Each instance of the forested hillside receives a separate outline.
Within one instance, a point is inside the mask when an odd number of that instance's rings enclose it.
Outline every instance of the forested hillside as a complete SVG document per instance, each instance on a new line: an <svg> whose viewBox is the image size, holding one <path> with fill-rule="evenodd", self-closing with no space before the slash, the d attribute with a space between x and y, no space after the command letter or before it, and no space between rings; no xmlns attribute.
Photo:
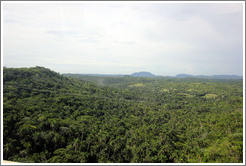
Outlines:
<svg viewBox="0 0 246 166"><path fill-rule="evenodd" d="M148 78L124 76L120 77L71 75L61 75L44 67L35 67L31 68L4 68L3 75L3 159L21 162L76 163L86 162L91 163L109 163L196 163L204 162L239 163L243 162L243 80L220 80L189 78Z"/></svg>

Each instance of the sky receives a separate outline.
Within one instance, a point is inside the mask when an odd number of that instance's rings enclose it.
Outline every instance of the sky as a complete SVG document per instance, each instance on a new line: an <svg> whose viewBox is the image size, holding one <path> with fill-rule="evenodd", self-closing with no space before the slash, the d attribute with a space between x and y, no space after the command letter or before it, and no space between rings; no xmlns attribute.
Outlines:
<svg viewBox="0 0 246 166"><path fill-rule="evenodd" d="M3 66L10 67L26 67L43 66L60 73L113 74L130 74L134 72L147 71L157 75L174 75L183 73L187 74L202 75L216 75L220 74L237 75L243 75L243 51L244 47L243 6L243 2L237 3L199 3L135 2L61 2L2 2L2 49Z"/></svg>

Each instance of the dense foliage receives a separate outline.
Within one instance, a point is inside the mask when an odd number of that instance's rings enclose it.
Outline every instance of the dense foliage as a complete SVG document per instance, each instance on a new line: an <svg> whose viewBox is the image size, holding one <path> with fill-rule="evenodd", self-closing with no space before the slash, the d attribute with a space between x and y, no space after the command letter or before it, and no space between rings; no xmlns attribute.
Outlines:
<svg viewBox="0 0 246 166"><path fill-rule="evenodd" d="M71 75L64 76L43 67L35 67L33 68L4 68L3 75L3 146L4 159L22 162L59 162L77 163L84 162L147 163L152 162L156 163L217 162L243 162L243 80L214 80L190 78L145 78L125 76L119 77L110 77Z"/></svg>

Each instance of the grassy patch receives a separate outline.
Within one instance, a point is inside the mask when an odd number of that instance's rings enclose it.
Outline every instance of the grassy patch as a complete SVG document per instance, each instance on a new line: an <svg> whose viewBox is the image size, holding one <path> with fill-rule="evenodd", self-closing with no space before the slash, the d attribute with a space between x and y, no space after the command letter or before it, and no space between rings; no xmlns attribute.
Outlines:
<svg viewBox="0 0 246 166"><path fill-rule="evenodd" d="M142 83L136 83L138 84L129 85L129 87L144 87L144 84Z"/></svg>
<svg viewBox="0 0 246 166"><path fill-rule="evenodd" d="M169 90L164 88L163 90L162 88L162 92L169 92Z"/></svg>
<svg viewBox="0 0 246 166"><path fill-rule="evenodd" d="M215 94L206 94L204 97L204 98L209 99L213 99L217 97L217 95Z"/></svg>
<svg viewBox="0 0 246 166"><path fill-rule="evenodd" d="M194 95L192 95L185 93L179 93L179 95L187 97L194 97Z"/></svg>

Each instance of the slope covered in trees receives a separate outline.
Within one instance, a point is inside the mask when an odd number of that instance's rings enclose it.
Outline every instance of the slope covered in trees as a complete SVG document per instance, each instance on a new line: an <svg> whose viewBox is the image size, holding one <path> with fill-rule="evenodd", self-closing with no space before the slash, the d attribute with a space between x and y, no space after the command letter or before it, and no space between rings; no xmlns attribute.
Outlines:
<svg viewBox="0 0 246 166"><path fill-rule="evenodd" d="M82 162L147 163L175 163L218 162L227 163L233 162L238 163L243 162L243 80L213 80L193 78L163 78L113 77L70 75L64 76L43 67L35 67L33 68L4 68L3 75L3 151L5 160L24 162L55 162L78 163Z"/></svg>

